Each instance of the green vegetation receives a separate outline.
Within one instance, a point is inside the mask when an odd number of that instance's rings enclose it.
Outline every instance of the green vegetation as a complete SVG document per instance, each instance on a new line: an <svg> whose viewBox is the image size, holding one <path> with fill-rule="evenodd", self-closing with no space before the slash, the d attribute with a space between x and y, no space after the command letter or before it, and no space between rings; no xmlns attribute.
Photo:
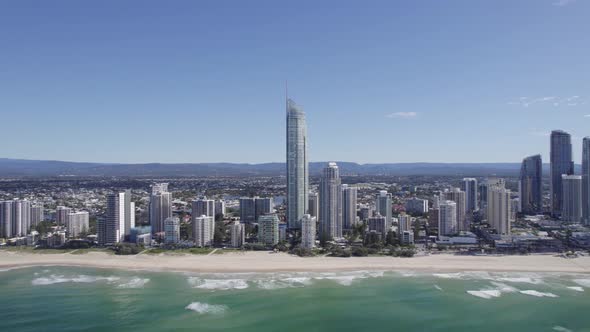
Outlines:
<svg viewBox="0 0 590 332"><path fill-rule="evenodd" d="M118 255L136 255L144 250L143 246L138 246L133 244L129 244L123 243L125 244L119 244L114 247L115 254Z"/></svg>
<svg viewBox="0 0 590 332"><path fill-rule="evenodd" d="M55 225L51 222L47 221L41 221L36 227L35 225L35 230L40 233L39 234L43 235L51 231L51 227Z"/></svg>
<svg viewBox="0 0 590 332"><path fill-rule="evenodd" d="M75 255L82 255L87 254L93 252L102 252L106 254L112 255L116 253L111 249L107 248L87 248L85 249L78 249L70 252L70 254Z"/></svg>
<svg viewBox="0 0 590 332"><path fill-rule="evenodd" d="M157 248L153 248L146 251L146 254L155 255L161 254L170 255L181 255L188 254L201 255L205 255L210 253L215 249L211 248L183 248L179 249Z"/></svg>

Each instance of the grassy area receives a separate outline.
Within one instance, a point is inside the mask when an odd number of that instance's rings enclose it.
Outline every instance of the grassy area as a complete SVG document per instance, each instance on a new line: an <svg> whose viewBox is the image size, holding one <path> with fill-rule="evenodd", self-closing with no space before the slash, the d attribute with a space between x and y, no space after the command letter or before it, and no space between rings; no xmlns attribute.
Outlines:
<svg viewBox="0 0 590 332"><path fill-rule="evenodd" d="M215 251L214 255L221 255L229 253L240 253L245 252L241 249L235 248L227 248L225 249L219 249L216 251Z"/></svg>
<svg viewBox="0 0 590 332"><path fill-rule="evenodd" d="M110 255L114 255L114 251L110 249L102 248L87 248L85 249L79 249L72 251L71 250L71 254L76 255L82 255L87 254L91 252L102 252Z"/></svg>
<svg viewBox="0 0 590 332"><path fill-rule="evenodd" d="M66 253L72 251L72 249L35 249L34 247L26 246L8 246L0 248L0 251L18 252L22 253L43 254L61 254Z"/></svg>
<svg viewBox="0 0 590 332"><path fill-rule="evenodd" d="M210 253L215 249L207 248L198 248L176 249L170 249L154 248L144 252L147 254L156 255L160 254L171 255L183 255L188 254L201 255L205 255Z"/></svg>

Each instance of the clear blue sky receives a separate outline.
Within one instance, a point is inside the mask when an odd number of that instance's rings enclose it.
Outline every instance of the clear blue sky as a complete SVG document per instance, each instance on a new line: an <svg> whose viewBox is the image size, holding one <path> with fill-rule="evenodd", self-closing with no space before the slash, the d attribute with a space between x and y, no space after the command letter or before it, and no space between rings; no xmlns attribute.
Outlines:
<svg viewBox="0 0 590 332"><path fill-rule="evenodd" d="M519 162L525 155L540 153L548 163L549 130L563 129L574 135L575 162L581 161L581 138L590 134L590 46L590 0L385 1L118 1L49 1L7 0L0 2L0 157L105 162L265 162L284 161L285 79L289 82L289 95L304 107L308 117L310 158L314 161L338 160L362 162Z"/></svg>

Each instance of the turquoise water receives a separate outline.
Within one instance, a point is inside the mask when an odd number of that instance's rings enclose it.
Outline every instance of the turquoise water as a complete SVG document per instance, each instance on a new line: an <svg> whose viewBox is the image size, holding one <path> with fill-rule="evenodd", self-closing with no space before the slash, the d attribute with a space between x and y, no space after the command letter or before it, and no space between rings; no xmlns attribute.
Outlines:
<svg viewBox="0 0 590 332"><path fill-rule="evenodd" d="M517 273L450 273L442 274L403 272L282 273L266 274L188 274L57 267L41 267L0 271L0 331L219 331L224 330L247 331L528 331L590 331L590 275L572 275Z"/></svg>

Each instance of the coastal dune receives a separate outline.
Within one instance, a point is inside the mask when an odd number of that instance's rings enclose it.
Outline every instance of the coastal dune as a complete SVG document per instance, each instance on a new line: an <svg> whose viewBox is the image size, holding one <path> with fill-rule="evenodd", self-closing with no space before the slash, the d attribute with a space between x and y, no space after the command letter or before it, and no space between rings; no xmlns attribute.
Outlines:
<svg viewBox="0 0 590 332"><path fill-rule="evenodd" d="M469 256L445 254L436 254L411 258L377 257L353 257L347 258L325 257L308 257L304 258L282 253L256 252L230 253L218 255L151 255L143 254L131 256L119 256L98 252L92 252L82 255L68 254L41 254L5 251L0 251L0 269L39 266L70 266L135 270L201 272L209 273L244 272L324 272L366 270L397 270L454 272L458 271L541 272L590 273L590 257L582 257L568 259L553 255L501 256Z"/></svg>

